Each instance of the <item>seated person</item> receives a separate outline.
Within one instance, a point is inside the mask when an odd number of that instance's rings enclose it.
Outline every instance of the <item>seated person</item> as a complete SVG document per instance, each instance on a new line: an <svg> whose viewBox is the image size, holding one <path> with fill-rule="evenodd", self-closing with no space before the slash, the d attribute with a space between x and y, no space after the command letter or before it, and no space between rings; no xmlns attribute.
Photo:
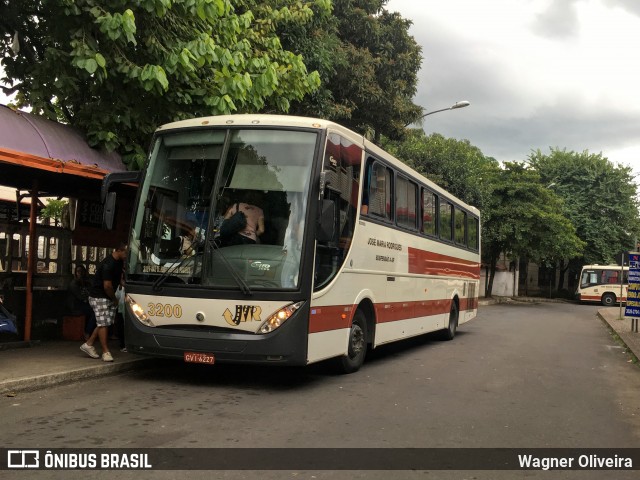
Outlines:
<svg viewBox="0 0 640 480"><path fill-rule="evenodd" d="M246 226L242 229L234 233L223 235L223 245L255 244L259 242L259 237L265 232L265 225L264 212L257 204L261 203L258 192L248 191L242 200L232 204L224 215L225 220L229 219L238 211L242 212L245 216L246 220ZM223 227L222 232L225 232Z"/></svg>
<svg viewBox="0 0 640 480"><path fill-rule="evenodd" d="M88 301L89 291L91 284L86 268L82 265L78 265L75 270L74 274L74 278L69 286L69 296L68 301L69 313L72 315L85 315L85 326L84 331L85 339L89 337L97 326L94 312Z"/></svg>

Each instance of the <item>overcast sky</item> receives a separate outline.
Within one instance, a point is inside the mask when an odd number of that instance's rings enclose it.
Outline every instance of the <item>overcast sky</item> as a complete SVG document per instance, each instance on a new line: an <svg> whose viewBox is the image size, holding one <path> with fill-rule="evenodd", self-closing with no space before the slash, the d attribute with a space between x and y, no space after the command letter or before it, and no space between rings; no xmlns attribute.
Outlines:
<svg viewBox="0 0 640 480"><path fill-rule="evenodd" d="M601 153L614 162L632 166L635 174L640 174L640 0L390 0L385 8L413 21L411 33L422 48L423 62L415 101L429 111L447 107L460 100L472 102L467 108L439 113L426 117L424 127L426 133L437 132L449 137L468 140L485 154L500 160L525 160L533 148L548 153L552 147Z"/></svg>
<svg viewBox="0 0 640 480"><path fill-rule="evenodd" d="M468 140L485 154L501 161L525 160L532 150L539 149L548 154L551 146L582 152L601 153L613 162L632 166L634 173L640 174L640 0L390 0L385 8L413 21L410 32L422 48L423 61L415 102L429 111L447 107L460 100L468 100L472 106L427 116L424 125L426 133L437 132L449 137Z"/></svg>

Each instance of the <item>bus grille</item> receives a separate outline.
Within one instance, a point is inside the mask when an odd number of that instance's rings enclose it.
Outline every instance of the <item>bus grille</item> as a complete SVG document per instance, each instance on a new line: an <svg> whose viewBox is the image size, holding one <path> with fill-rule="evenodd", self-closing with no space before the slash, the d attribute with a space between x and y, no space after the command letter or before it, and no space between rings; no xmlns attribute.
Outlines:
<svg viewBox="0 0 640 480"><path fill-rule="evenodd" d="M251 334L254 332L241 331L234 329L230 328L220 327L201 325L162 325L162 326L155 327L160 330L175 330L191 332L206 333L215 333L238 334Z"/></svg>

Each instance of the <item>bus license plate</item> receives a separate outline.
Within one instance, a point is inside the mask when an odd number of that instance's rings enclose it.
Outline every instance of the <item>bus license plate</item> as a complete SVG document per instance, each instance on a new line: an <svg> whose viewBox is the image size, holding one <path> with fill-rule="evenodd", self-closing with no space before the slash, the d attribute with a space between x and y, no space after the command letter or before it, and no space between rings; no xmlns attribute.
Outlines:
<svg viewBox="0 0 640 480"><path fill-rule="evenodd" d="M184 352L184 361L188 363L193 363L214 364L215 362L215 358L213 354L202 353L192 352Z"/></svg>

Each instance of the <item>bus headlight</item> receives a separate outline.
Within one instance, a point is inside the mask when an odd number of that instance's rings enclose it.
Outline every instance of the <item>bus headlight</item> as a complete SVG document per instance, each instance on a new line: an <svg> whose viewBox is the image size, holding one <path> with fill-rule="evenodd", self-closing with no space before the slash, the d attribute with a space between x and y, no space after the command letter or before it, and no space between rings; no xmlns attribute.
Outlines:
<svg viewBox="0 0 640 480"><path fill-rule="evenodd" d="M155 326L148 315L146 314L144 310L140 305L136 303L130 295L126 295L126 301L129 308L134 317L141 323L146 326L153 327Z"/></svg>
<svg viewBox="0 0 640 480"><path fill-rule="evenodd" d="M260 326L259 332L264 334L269 333L275 330L281 326L287 320L305 303L302 301L297 303L288 305L289 306L284 307L273 314Z"/></svg>

